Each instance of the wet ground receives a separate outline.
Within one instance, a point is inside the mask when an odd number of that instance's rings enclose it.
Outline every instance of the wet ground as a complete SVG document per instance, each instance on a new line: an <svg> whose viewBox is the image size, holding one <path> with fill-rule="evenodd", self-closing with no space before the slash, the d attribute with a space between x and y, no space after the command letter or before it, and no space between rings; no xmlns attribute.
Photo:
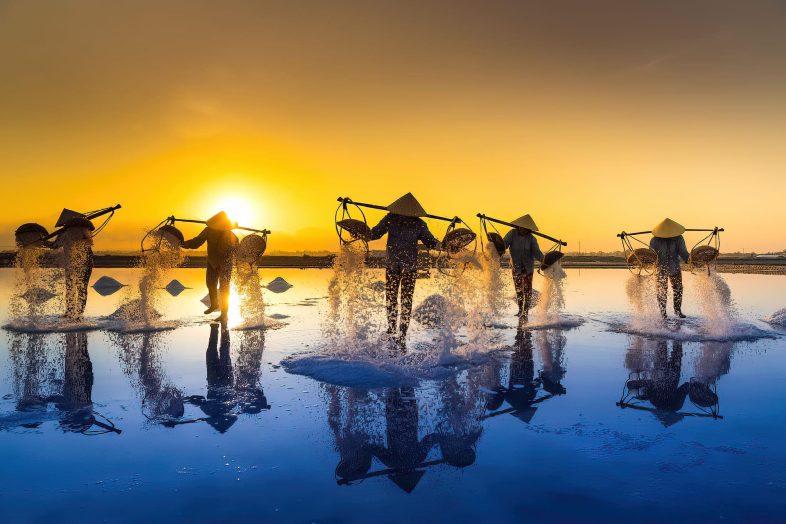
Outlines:
<svg viewBox="0 0 786 524"><path fill-rule="evenodd" d="M172 329L128 333L98 319L116 310L139 276L136 270L95 270L92 281L107 275L132 286L104 296L91 289L85 329L66 332L4 331L0 348L0 516L3 522L262 521L266 522L577 521L782 521L786 504L786 410L786 331L760 321L786 305L786 276L726 274L740 321L725 334L705 335L691 276L686 274L686 321L653 331L624 329L629 323L625 270L568 270L566 294L568 321L545 329L516 330L512 306L489 329L489 349L445 359L444 347L437 359L353 358L333 347L326 356L322 332L330 270L263 270L263 283L280 275L294 286L265 292L267 315L283 324L275 329L221 330L202 318L202 271L180 269L172 275L187 287L175 297L164 292L158 306ZM433 353L441 334L413 324L412 354ZM13 292L14 270L0 270L0 300L7 305ZM429 281L419 281L415 305L432 292ZM2 324L10 321L4 306Z"/></svg>

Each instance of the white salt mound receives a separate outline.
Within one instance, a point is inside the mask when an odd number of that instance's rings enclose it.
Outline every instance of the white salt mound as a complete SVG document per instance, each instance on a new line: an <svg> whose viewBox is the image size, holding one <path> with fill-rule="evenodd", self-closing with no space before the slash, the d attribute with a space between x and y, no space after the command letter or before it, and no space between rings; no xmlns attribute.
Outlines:
<svg viewBox="0 0 786 524"><path fill-rule="evenodd" d="M114 312L108 318L129 321L139 318L144 313L146 313L148 318L152 318L157 319L163 317L160 313L154 310L146 312L145 309L145 305L141 299L135 299L123 304Z"/></svg>
<svg viewBox="0 0 786 524"><path fill-rule="evenodd" d="M50 291L43 288L34 288L26 291L22 296L23 299L29 302L41 304L47 301L56 296L56 294Z"/></svg>
<svg viewBox="0 0 786 524"><path fill-rule="evenodd" d="M165 286L165 290L172 296L178 296L181 292L187 288L182 284L182 283L175 279Z"/></svg>
<svg viewBox="0 0 786 524"><path fill-rule="evenodd" d="M114 278L106 276L102 276L92 286L100 295L105 296L111 295L120 289L125 286Z"/></svg>
<svg viewBox="0 0 786 524"><path fill-rule="evenodd" d="M271 291L275 293L282 293L286 291L293 286L281 277L277 277L267 284L266 288Z"/></svg>

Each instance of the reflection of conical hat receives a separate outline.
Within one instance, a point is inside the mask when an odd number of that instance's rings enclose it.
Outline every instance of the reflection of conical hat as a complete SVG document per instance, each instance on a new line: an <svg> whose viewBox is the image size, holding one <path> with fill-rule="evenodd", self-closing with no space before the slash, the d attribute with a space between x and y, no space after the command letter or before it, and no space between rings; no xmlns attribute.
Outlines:
<svg viewBox="0 0 786 524"><path fill-rule="evenodd" d="M413 193L408 193L403 196L388 206L387 205L387 210L395 214L412 217L421 217L427 215L426 211L412 194Z"/></svg>
<svg viewBox="0 0 786 524"><path fill-rule="evenodd" d="M652 231L653 236L660 238L670 238L680 236L685 232L685 227L669 218L668 217L654 227Z"/></svg>
<svg viewBox="0 0 786 524"><path fill-rule="evenodd" d="M520 217L512 222L512 224L520 228L527 229L533 231L538 231L538 228L531 216L527 214L521 217Z"/></svg>
<svg viewBox="0 0 786 524"><path fill-rule="evenodd" d="M212 229L219 230L228 231L232 229L234 225L224 211L221 211L215 215L207 220L207 226Z"/></svg>

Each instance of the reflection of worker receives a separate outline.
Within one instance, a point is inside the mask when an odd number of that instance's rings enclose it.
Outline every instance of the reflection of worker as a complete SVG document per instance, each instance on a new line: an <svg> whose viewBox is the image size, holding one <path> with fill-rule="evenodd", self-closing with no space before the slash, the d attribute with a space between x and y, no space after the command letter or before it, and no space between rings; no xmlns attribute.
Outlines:
<svg viewBox="0 0 786 524"><path fill-rule="evenodd" d="M223 434L235 423L237 416L231 411L234 406L233 374L230 350L230 340L228 330L222 329L219 343L219 326L212 323L206 357L207 383L207 398L199 407L208 416L207 423Z"/></svg>
<svg viewBox="0 0 786 524"><path fill-rule="evenodd" d="M699 375L686 382L682 378L683 342L678 340L671 341L671 352L669 352L668 341L660 340L651 343L643 338L634 337L634 343L626 356L626 367L633 371L626 383L626 388L637 400L648 400L655 409L654 414L664 426L670 426L682 420L685 415L681 411L687 398L702 410L716 407L718 402L717 392L710 385L717 377L702 375L697 364ZM623 403L627 402L623 396Z"/></svg>
<svg viewBox="0 0 786 524"><path fill-rule="evenodd" d="M82 316L86 306L88 286L94 263L92 247L93 243L91 232L95 229L91 221L86 218L76 216L66 220L63 225L64 229L50 246L55 249L62 248L61 266L65 274L65 317L70 320L79 320Z"/></svg>
<svg viewBox="0 0 786 524"><path fill-rule="evenodd" d="M511 358L508 387L498 387L494 395L488 399L486 406L491 412L500 408L505 400L509 403L512 409L511 413L522 421L529 422L535 414L536 408L532 406L536 398L539 382L535 377L533 354L532 331L520 329L517 332Z"/></svg>
<svg viewBox="0 0 786 524"><path fill-rule="evenodd" d="M387 430L387 447L375 449L374 455L388 467L394 470L388 477L405 491L410 492L415 488L423 473L416 471L426 459L430 450L435 444L434 435L425 435L422 440L418 438L418 407L413 388L393 388L388 392L385 402L385 414Z"/></svg>
<svg viewBox="0 0 786 524"><path fill-rule="evenodd" d="M92 410L92 403L93 369L88 351L87 336L85 332L66 333L66 346L64 364L64 378L62 396L56 400L56 405L62 413L60 427L66 431L76 431L81 432L90 429L95 420Z"/></svg>
<svg viewBox="0 0 786 524"><path fill-rule="evenodd" d="M233 369L230 347L230 331L222 328L219 335L219 325L214 323L210 327L210 334L206 353L207 391L206 397L195 395L187 398L187 402L199 407L207 417L201 419L221 433L228 431L237 420L239 413L256 414L271 407L268 403L263 391L258 385L264 339L255 336L241 344L237 369ZM257 349L252 349L245 344L252 344L255 340L258 344Z"/></svg>
<svg viewBox="0 0 786 524"><path fill-rule="evenodd" d="M416 278L418 240L431 249L439 248L439 243L429 230L426 224L421 218L427 213L411 193L407 193L386 208L390 211L371 231L371 240L379 239L387 233L386 299L388 323L388 335L395 336L397 329L397 319L399 335L398 342L403 346L405 342L410 319ZM401 307L399 320L399 292Z"/></svg>
<svg viewBox="0 0 786 524"><path fill-rule="evenodd" d="M532 300L532 284L535 260L542 261L544 257L532 232L539 229L528 213L512 222L516 227L508 232L504 238L505 245L509 248L510 254L513 278L518 307L518 316L526 321Z"/></svg>
<svg viewBox="0 0 786 524"><path fill-rule="evenodd" d="M561 395L566 393L566 389L561 382L565 376L566 372L563 360L563 351L567 340L560 330L540 330L537 335L538 345L541 356L543 368L539 375L544 390L553 395Z"/></svg>
<svg viewBox="0 0 786 524"><path fill-rule="evenodd" d="M658 254L657 277L657 297L661 313L664 319L667 318L666 307L668 288L668 281L671 280L673 295L674 314L681 318L686 318L681 309L683 289L680 260L687 263L689 256L685 241L682 235L685 231L684 227L670 219L666 218L652 229L653 237L650 242L650 247Z"/></svg>
<svg viewBox="0 0 786 524"><path fill-rule="evenodd" d="M207 259L206 282L210 299L210 305L204 314L208 314L221 309L221 319L225 320L227 316L228 304L232 271L232 260L238 240L235 234L231 231L234 225L223 210L222 211L207 220L207 226L198 236L183 243L182 247L186 249L197 249L207 242Z"/></svg>

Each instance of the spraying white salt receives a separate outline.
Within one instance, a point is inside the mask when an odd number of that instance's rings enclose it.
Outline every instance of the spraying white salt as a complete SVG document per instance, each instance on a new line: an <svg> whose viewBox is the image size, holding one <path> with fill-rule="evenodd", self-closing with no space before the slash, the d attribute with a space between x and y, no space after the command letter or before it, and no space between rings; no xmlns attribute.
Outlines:
<svg viewBox="0 0 786 524"><path fill-rule="evenodd" d="M328 310L323 319L322 331L333 350L340 348L351 353L358 352L362 353L370 349L369 343L374 335L382 332L382 304L372 287L374 280L371 271L366 267L365 260L366 253L362 246L354 244L341 245L341 250L334 260L333 273L328 285Z"/></svg>
<svg viewBox="0 0 786 524"><path fill-rule="evenodd" d="M279 327L282 323L265 316L265 303L256 259L245 259L239 258L235 268L235 287L240 300L239 312L242 319L232 329L245 330L269 327ZM292 286L279 277L279 285L285 284L288 288ZM275 280L268 285L268 289L277 281Z"/></svg>
<svg viewBox="0 0 786 524"><path fill-rule="evenodd" d="M158 243L158 236L164 233L155 232L149 236L151 242L157 242L157 249L151 249L146 251L139 261L139 266L143 273L136 291L130 290L120 306L110 317L122 324L119 329L128 331L166 329L170 327L170 323L162 324L160 320L162 316L158 309L158 304L160 300L166 278L173 269L178 267L184 262L185 257L179 248L164 239Z"/></svg>
<svg viewBox="0 0 786 524"><path fill-rule="evenodd" d="M656 278L654 274L641 274L631 273L626 283L626 292L632 308L631 328L635 330L649 330L662 328L662 317L657 303Z"/></svg>
<svg viewBox="0 0 786 524"><path fill-rule="evenodd" d="M60 271L44 268L41 263L45 253L45 248L37 246L29 246L19 248L14 260L15 274L15 286L9 307L10 318L12 323L23 322L27 325L35 326L43 316L53 314L62 309L62 279L58 278ZM55 302L49 302L56 297L60 299Z"/></svg>
<svg viewBox="0 0 786 524"><path fill-rule="evenodd" d="M502 272L500 256L493 245L489 244L488 247L480 258L482 273L483 289L484 295L483 299L487 306L492 319L498 318L505 308L505 282Z"/></svg>
<svg viewBox="0 0 786 524"><path fill-rule="evenodd" d="M735 307L731 295L731 291L724 279L715 272L710 273L702 272L695 276L694 280L695 284L696 300L701 312L704 323L704 329L707 334L720 337L731 334L737 323Z"/></svg>
<svg viewBox="0 0 786 524"><path fill-rule="evenodd" d="M558 260L549 267L541 271L543 277L543 287L535 304L532 319L525 325L533 329L543 329L553 327L559 327L568 328L582 324L584 320L577 316L564 314L565 302L565 292L564 288L566 273Z"/></svg>

